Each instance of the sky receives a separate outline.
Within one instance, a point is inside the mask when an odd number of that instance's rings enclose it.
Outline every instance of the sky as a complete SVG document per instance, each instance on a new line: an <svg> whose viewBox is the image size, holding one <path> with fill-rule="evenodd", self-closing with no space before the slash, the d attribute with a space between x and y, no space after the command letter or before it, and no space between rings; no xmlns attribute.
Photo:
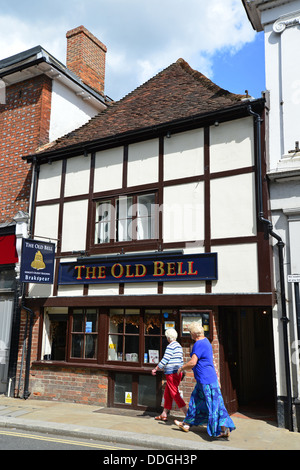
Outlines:
<svg viewBox="0 0 300 470"><path fill-rule="evenodd" d="M33 47L40 45L61 62L66 64L66 32L82 24L107 47L106 66L105 93L114 100L119 100L178 59L183 58L193 68L204 74L219 86L234 93L243 94L247 90L252 97L259 98L265 89L264 60L264 34L254 31L248 19L241 0L26 0L0 0L0 60Z"/></svg>

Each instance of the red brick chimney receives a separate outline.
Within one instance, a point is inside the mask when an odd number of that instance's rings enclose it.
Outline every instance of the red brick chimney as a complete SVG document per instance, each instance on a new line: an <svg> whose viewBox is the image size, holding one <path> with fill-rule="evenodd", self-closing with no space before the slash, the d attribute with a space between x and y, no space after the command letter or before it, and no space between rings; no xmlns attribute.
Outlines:
<svg viewBox="0 0 300 470"><path fill-rule="evenodd" d="M104 95L105 75L105 57L107 50L106 46L103 44L83 26L80 26L71 30L66 33L67 43L67 68L77 75L83 82L100 93Z"/></svg>

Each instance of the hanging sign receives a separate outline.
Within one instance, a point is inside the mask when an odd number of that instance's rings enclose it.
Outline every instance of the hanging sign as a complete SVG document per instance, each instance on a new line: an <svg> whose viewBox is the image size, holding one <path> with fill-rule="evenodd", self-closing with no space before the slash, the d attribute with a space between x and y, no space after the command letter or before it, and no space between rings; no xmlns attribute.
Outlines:
<svg viewBox="0 0 300 470"><path fill-rule="evenodd" d="M73 284L85 284L143 282L206 280L217 280L217 253L183 255L169 254L168 255L155 253L151 256L131 256L123 255L116 257L112 257L78 260L75 264L74 262L60 263L59 271L58 284L62 285Z"/></svg>
<svg viewBox="0 0 300 470"><path fill-rule="evenodd" d="M55 244L31 239L22 239L22 251L20 275L20 281L26 283L49 284L53 284L54 263L55 253Z"/></svg>

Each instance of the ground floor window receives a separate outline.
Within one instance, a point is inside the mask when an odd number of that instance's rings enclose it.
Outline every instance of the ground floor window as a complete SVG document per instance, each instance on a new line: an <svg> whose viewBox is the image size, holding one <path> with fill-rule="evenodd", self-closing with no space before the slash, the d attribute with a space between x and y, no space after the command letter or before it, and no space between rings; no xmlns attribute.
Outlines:
<svg viewBox="0 0 300 470"><path fill-rule="evenodd" d="M68 308L48 308L44 315L43 330L43 338L41 358L44 360L65 361L66 359L67 334L68 316Z"/></svg>
<svg viewBox="0 0 300 470"><path fill-rule="evenodd" d="M157 364L162 357L167 344L165 336L165 330L170 327L179 328L179 318L177 310L169 309L134 308L81 308L54 307L45 309L43 317L42 332L42 343L40 347L40 360L90 363L136 366L143 367L148 364Z"/></svg>
<svg viewBox="0 0 300 470"><path fill-rule="evenodd" d="M96 359L98 336L98 318L97 309L74 309L71 316L72 322L71 345L71 357L86 359Z"/></svg>
<svg viewBox="0 0 300 470"><path fill-rule="evenodd" d="M161 358L167 344L165 337L165 330L171 326L176 327L176 313L171 310L151 309L110 309L109 314L108 361L119 361L127 363L130 362L142 364L149 364L147 363L157 364Z"/></svg>

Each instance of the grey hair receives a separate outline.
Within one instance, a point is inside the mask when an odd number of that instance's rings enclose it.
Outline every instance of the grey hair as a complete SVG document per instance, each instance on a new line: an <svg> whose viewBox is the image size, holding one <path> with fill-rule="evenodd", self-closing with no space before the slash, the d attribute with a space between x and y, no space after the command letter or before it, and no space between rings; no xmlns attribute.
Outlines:
<svg viewBox="0 0 300 470"><path fill-rule="evenodd" d="M204 333L204 328L199 324L201 323L196 322L192 322L189 327L189 329L190 333L195 334L198 336L203 335Z"/></svg>
<svg viewBox="0 0 300 470"><path fill-rule="evenodd" d="M176 330L174 328L170 328L168 329L167 329L165 334L166 338L172 341L176 340L178 335Z"/></svg>

